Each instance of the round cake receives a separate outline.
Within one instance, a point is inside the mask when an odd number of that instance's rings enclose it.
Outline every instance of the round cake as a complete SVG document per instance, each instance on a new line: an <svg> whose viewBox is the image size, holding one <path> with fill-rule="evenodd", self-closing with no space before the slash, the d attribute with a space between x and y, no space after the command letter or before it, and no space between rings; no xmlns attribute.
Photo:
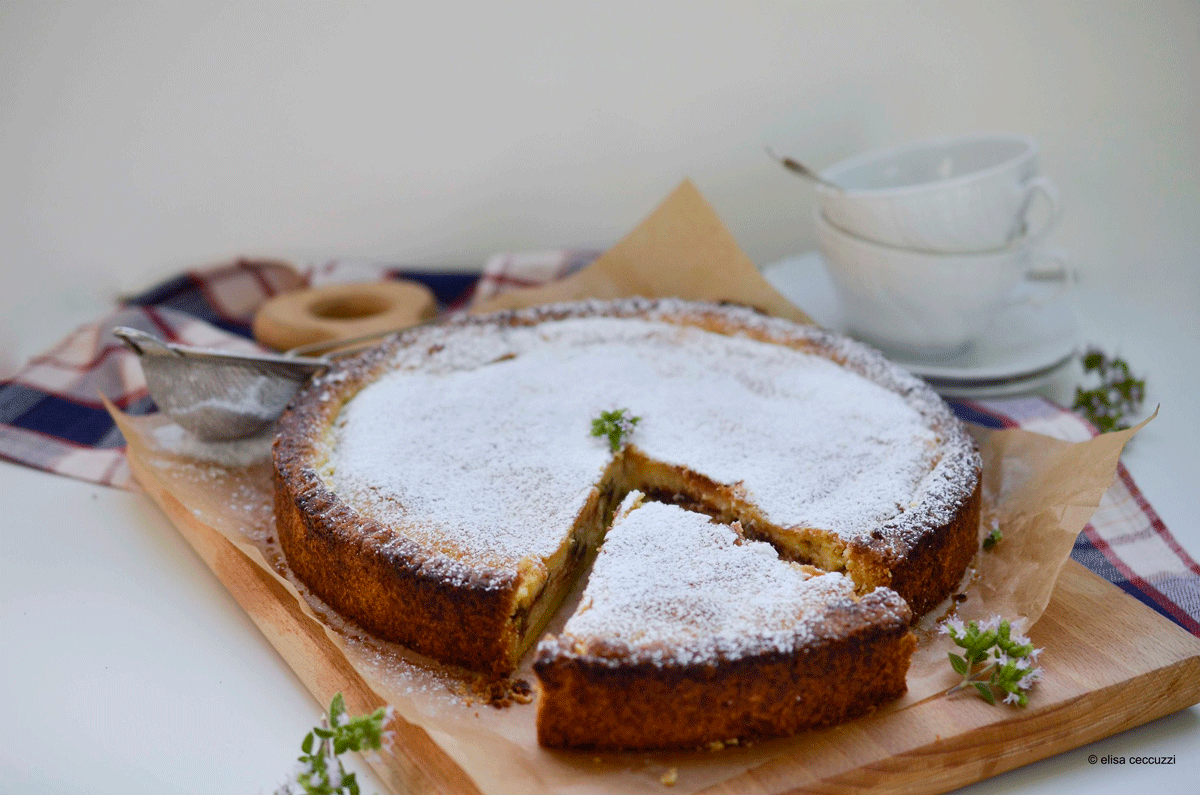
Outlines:
<svg viewBox="0 0 1200 795"><path fill-rule="evenodd" d="M276 515L281 544L295 574L335 609L373 633L444 662L493 673L513 671L594 556L622 499L636 489L642 497L732 528L747 542L766 543L781 560L840 576L862 604L905 602L905 621L930 609L953 591L977 548L980 466L978 452L961 424L931 389L870 349L830 332L756 314L750 309L668 300L630 299L560 305L453 321L412 330L365 354L341 362L309 383L284 414L275 445ZM894 682L863 694L868 701L897 696ZM887 621L892 654L899 654L893 609ZM848 631L841 648L862 647L862 636ZM551 659L539 651L539 677Z"/></svg>

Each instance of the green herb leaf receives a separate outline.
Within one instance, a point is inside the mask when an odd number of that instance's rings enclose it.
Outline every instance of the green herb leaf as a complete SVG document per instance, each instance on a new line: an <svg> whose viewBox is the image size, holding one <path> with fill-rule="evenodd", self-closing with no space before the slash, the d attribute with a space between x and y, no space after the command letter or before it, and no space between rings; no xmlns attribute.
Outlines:
<svg viewBox="0 0 1200 795"><path fill-rule="evenodd" d="M592 419L591 433L592 437L607 437L612 452L618 451L640 421L642 417L626 416L628 409L623 408L610 411L604 411L596 418Z"/></svg>
<svg viewBox="0 0 1200 795"><path fill-rule="evenodd" d="M298 784L305 795L359 795L359 788L354 774L345 772L339 756L348 751L376 750L382 747L385 724L389 713L386 708L381 708L368 715L350 718L346 716L344 697L339 693L332 699L327 717L322 717L322 725L314 728L306 734L302 744L303 755L298 760L304 767L295 775L293 786L280 787L276 795L289 795L297 791L294 785Z"/></svg>
<svg viewBox="0 0 1200 795"><path fill-rule="evenodd" d="M1145 380L1133 378L1131 369L1126 361L1116 357L1110 358L1094 346L1083 355L1082 362L1085 373L1090 374L1094 373L1099 380L1099 385L1087 390L1077 385L1073 410L1081 413L1102 432L1123 429L1129 426L1123 421L1140 410L1145 394Z"/></svg>
<svg viewBox="0 0 1200 795"><path fill-rule="evenodd" d="M1003 538L1002 532L997 528L992 530L984 540L982 546L984 550L989 550L995 547Z"/></svg>
<svg viewBox="0 0 1200 795"><path fill-rule="evenodd" d="M965 625L957 618L948 618L942 623L941 632L949 636L964 653L960 655L952 652L948 654L951 666L964 679L949 692L972 686L982 698L995 705L997 693L1006 693L1004 703L1025 706L1028 702L1026 691L1041 679L1042 671L1033 663L1042 650L1035 649L1029 639L1013 632L1012 623L995 615L982 624L972 621Z"/></svg>
<svg viewBox="0 0 1200 795"><path fill-rule="evenodd" d="M979 692L980 696L990 704L995 705L996 703L995 697L991 689L988 685L981 682L973 682L975 689Z"/></svg>

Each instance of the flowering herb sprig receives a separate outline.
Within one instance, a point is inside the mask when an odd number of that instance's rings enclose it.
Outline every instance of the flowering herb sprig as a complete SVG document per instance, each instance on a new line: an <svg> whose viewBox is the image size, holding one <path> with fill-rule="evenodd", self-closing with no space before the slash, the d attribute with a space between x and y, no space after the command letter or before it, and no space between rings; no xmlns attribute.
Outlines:
<svg viewBox="0 0 1200 795"><path fill-rule="evenodd" d="M610 411L602 411L598 417L592 420L591 436L596 437L607 437L612 452L617 452L626 440L642 417L627 416L628 409L623 408Z"/></svg>
<svg viewBox="0 0 1200 795"><path fill-rule="evenodd" d="M1029 638L1012 632L1010 623L997 615L982 623L972 621L965 625L961 620L951 619L941 624L940 632L948 634L963 651L961 655L949 652L949 660L954 670L964 678L949 693L972 686L981 698L994 705L1002 693L1004 703L1024 707L1028 702L1027 691L1042 678L1042 669L1034 664L1042 649L1034 648Z"/></svg>
<svg viewBox="0 0 1200 795"><path fill-rule="evenodd" d="M290 781L277 789L275 795L359 795L360 790L354 773L346 773L338 756L348 751L360 752L379 749L390 736L383 728L390 716L391 708L380 708L368 715L351 717L347 714L342 693L337 693L332 700L328 716L322 716L321 726L314 727L304 738L297 768Z"/></svg>
<svg viewBox="0 0 1200 795"><path fill-rule="evenodd" d="M1084 373L1097 375L1100 381L1099 386L1085 391L1082 386L1077 386L1073 409L1081 412L1102 432L1125 429L1129 424L1122 422L1126 417L1137 413L1144 400L1146 383L1144 379L1134 379L1127 361L1118 357L1110 358L1097 348L1089 348L1082 358Z"/></svg>
<svg viewBox="0 0 1200 795"><path fill-rule="evenodd" d="M982 548L985 550L990 550L996 546L1003 539L1003 535L1000 529L997 527L992 529L990 533L985 537L982 543Z"/></svg>

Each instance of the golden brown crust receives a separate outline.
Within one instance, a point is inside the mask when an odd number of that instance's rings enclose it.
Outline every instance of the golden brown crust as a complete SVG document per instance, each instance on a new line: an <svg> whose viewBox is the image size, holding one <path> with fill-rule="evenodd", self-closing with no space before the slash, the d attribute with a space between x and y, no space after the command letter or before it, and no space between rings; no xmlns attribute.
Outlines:
<svg viewBox="0 0 1200 795"><path fill-rule="evenodd" d="M904 694L906 671L917 641L907 628L908 613L877 592L864 597L857 605L838 606L826 619L823 639L790 652L770 651L698 665L664 665L646 661L632 662L574 653L567 640L560 638L555 649L541 648L535 664L541 690L537 720L539 743L548 747L605 750L693 749L718 741L787 736L803 730L840 723Z"/></svg>
<svg viewBox="0 0 1200 795"><path fill-rule="evenodd" d="M294 477L286 465L276 470L275 511L280 542L295 575L333 608L378 636L401 644L441 661L461 665L475 670L504 672L515 668L518 639L511 621L517 584L513 578L477 579L471 582L456 582L444 576L420 553L402 548L383 548L372 540L382 535L382 530L336 501L311 473ZM305 488L295 489L296 482L308 481Z"/></svg>
<svg viewBox="0 0 1200 795"><path fill-rule="evenodd" d="M964 503L958 506L951 521L938 527L936 532L923 533L901 558L890 562L889 575L885 582L878 583L898 592L909 604L915 617L920 617L938 605L957 588L967 567L979 549L978 532L981 507L981 489L978 485Z"/></svg>

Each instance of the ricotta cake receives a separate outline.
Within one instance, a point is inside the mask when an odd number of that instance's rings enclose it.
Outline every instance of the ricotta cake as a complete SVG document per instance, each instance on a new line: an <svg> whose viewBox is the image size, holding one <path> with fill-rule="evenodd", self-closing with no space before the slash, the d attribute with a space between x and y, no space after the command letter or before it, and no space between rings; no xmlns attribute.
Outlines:
<svg viewBox="0 0 1200 795"><path fill-rule="evenodd" d="M333 607L371 632L444 662L501 675L514 670L598 548L618 504L631 490L732 527L748 541L768 542L779 556L834 575L868 607L901 598L914 616L925 612L953 591L977 547L980 460L975 446L948 408L927 386L864 346L826 331L760 315L748 309L668 300L629 299L542 307L413 329L372 351L338 364L306 386L282 418L275 446L276 516L281 544L296 575ZM618 409L639 421L615 449L590 433L593 419ZM882 689L859 692L860 706L878 703ZM904 645L889 635L886 646L898 655Z"/></svg>

